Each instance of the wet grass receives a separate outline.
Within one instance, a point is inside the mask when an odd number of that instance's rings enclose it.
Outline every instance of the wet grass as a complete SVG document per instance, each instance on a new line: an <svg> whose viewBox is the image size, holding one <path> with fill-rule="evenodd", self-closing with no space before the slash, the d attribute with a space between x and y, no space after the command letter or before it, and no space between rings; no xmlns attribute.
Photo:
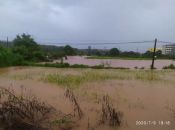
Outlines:
<svg viewBox="0 0 175 130"><path fill-rule="evenodd" d="M4 74L5 72L6 74L9 70L6 68L1 68L0 71L0 76Z"/></svg>
<svg viewBox="0 0 175 130"><path fill-rule="evenodd" d="M17 80L28 80L26 79L32 80L33 79L32 76L33 78L32 74L26 73L27 74L14 75L11 76L12 79Z"/></svg>
<svg viewBox="0 0 175 130"><path fill-rule="evenodd" d="M106 81L107 80L138 80L150 82L154 81L158 81L163 80L162 76L160 76L164 74L159 71L140 70L139 71L131 70L96 70L88 69L90 70L83 71L79 71L79 74L71 74L57 73L49 74L42 76L41 80L49 83L53 83L58 85L65 86L71 88L76 88L85 83L98 82Z"/></svg>
<svg viewBox="0 0 175 130"><path fill-rule="evenodd" d="M24 69L19 72L12 73L6 76L14 80L29 80L40 81L48 83L52 83L63 87L74 88L78 88L84 84L86 83L90 83L94 82L98 83L99 82L103 82L109 80L133 80L144 81L148 83L151 82L169 82L174 81L174 79L172 75L174 75L174 72L167 70L152 70L154 71L148 70L129 70L117 69L119 70L113 69L88 69L90 68L84 69L79 68L69 69L63 69L65 68L59 69L53 69L39 68L33 67L35 68L30 68L33 70L28 69ZM171 75L166 78L164 78L168 76L166 75Z"/></svg>
<svg viewBox="0 0 175 130"><path fill-rule="evenodd" d="M107 74L103 73L96 72L92 71L87 71L89 72L83 72L79 75L69 74L64 75L64 74L57 73L53 74L49 74L43 77L42 76L42 80L43 80L50 83L55 83L59 85L71 87L77 87L84 83L89 82L97 81L95 82L102 81L112 79L114 79L114 76L112 75Z"/></svg>
<svg viewBox="0 0 175 130"><path fill-rule="evenodd" d="M0 88L0 98L1 102L0 109L0 124L3 124L4 124L4 126L0 125L0 129L9 130L13 129L14 130L49 130L42 127L43 122L44 123L49 121L48 120L52 113L55 112L55 108L52 107L39 100L38 98L32 95L28 95L28 93L23 93L22 91L20 95L18 95L16 94L13 89L8 89L1 87Z"/></svg>

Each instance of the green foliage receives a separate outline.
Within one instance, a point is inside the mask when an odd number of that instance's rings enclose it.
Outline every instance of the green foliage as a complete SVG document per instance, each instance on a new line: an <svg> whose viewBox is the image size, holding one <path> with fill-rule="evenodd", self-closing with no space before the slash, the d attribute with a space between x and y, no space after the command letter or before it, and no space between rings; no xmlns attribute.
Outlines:
<svg viewBox="0 0 175 130"><path fill-rule="evenodd" d="M61 59L59 58L65 57L64 47L60 47L51 45L40 45L41 49L45 54L48 60Z"/></svg>
<svg viewBox="0 0 175 130"><path fill-rule="evenodd" d="M61 58L65 56L65 52L63 51L59 51L57 52L51 52L49 56L51 59L57 59Z"/></svg>
<svg viewBox="0 0 175 130"><path fill-rule="evenodd" d="M156 56L162 56L162 52L163 51L160 50L156 51Z"/></svg>
<svg viewBox="0 0 175 130"><path fill-rule="evenodd" d="M67 56L71 56L79 54L82 54L79 50L71 47L72 46L67 45L64 47L53 46L51 45L52 46L46 45L41 45L42 51L44 51L46 56L50 59L59 59Z"/></svg>
<svg viewBox="0 0 175 130"><path fill-rule="evenodd" d="M57 73L53 74L49 74L42 77L42 80L48 82L53 83L57 83L55 84L66 86L72 88L76 88L78 87L83 83L97 81L105 80L109 79L113 79L115 77L108 75L103 74L105 73L98 73L91 71L87 72L84 72L80 75L68 74L64 75Z"/></svg>
<svg viewBox="0 0 175 130"><path fill-rule="evenodd" d="M58 119L55 120L51 123L58 125L62 125L63 124L68 125L73 122L70 120L72 119L68 118L64 117L66 118Z"/></svg>
<svg viewBox="0 0 175 130"><path fill-rule="evenodd" d="M168 66L163 67L163 69L175 69L175 65L173 64L171 64Z"/></svg>
<svg viewBox="0 0 175 130"><path fill-rule="evenodd" d="M66 63L58 64L60 63L52 64L47 63L43 65L46 67L50 67L63 68L68 68L70 65L67 63Z"/></svg>
<svg viewBox="0 0 175 130"><path fill-rule="evenodd" d="M18 54L11 53L13 52L9 49L5 48L1 46L0 47L0 67L4 67L9 66L19 65L23 64L23 60L22 56L21 56Z"/></svg>
<svg viewBox="0 0 175 130"><path fill-rule="evenodd" d="M53 83L63 86L75 89L82 85L82 84L92 82L99 82L109 80L138 80L147 82L163 81L162 78L162 74L158 72L153 71L141 70L137 71L129 70L120 70L108 69L110 70L103 69L99 71L98 69L86 69L82 71L79 72L82 72L77 74L65 73L52 73L44 75L41 78L41 80L46 82Z"/></svg>
<svg viewBox="0 0 175 130"><path fill-rule="evenodd" d="M64 50L65 54L70 56L75 55L76 55L76 53L75 49L68 45L67 44L64 48Z"/></svg>
<svg viewBox="0 0 175 130"><path fill-rule="evenodd" d="M96 65L91 67L94 69L104 69L106 67L103 65Z"/></svg>
<svg viewBox="0 0 175 130"><path fill-rule="evenodd" d="M118 48L113 48L109 51L109 55L112 56L118 56L120 54L120 50L119 52Z"/></svg>
<svg viewBox="0 0 175 130"><path fill-rule="evenodd" d="M138 57L138 58L142 55L140 53L132 51L123 51L125 52L121 52L120 55L122 57L127 57L129 58Z"/></svg>
<svg viewBox="0 0 175 130"><path fill-rule="evenodd" d="M89 58L92 59L120 59L135 60L140 60L151 59L153 55L153 52L149 51L144 52L146 53L142 53L131 51L121 51L116 48L113 48L109 50L103 50L95 49L91 50L91 56L93 56ZM174 59L175 56L171 55L163 55L161 50L160 50L156 51L156 52L155 56L160 59Z"/></svg>
<svg viewBox="0 0 175 130"><path fill-rule="evenodd" d="M14 45L13 50L13 52L20 55L24 57L25 60L32 61L41 61L45 59L44 55L41 50L39 46L30 35L24 34L20 35L16 35L18 36L13 40Z"/></svg>
<svg viewBox="0 0 175 130"><path fill-rule="evenodd" d="M72 67L70 68L89 68L89 66L87 65L79 64L75 64L70 66Z"/></svg>

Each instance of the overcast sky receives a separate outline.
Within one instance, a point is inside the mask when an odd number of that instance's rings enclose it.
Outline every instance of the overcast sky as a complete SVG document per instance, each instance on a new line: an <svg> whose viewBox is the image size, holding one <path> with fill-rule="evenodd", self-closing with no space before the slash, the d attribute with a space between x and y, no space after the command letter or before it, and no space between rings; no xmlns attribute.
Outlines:
<svg viewBox="0 0 175 130"><path fill-rule="evenodd" d="M141 41L144 40L152 40L155 38L162 40L175 42L175 0L0 0L0 39L5 39L6 35L12 40L17 34L26 33L31 34L38 42L43 43L60 43L65 42L74 44L74 43L109 42ZM151 45L140 45L138 44L136 45L116 45L120 48L124 48L124 47L133 49L147 47ZM101 47L107 48L115 46L114 45L105 45Z"/></svg>

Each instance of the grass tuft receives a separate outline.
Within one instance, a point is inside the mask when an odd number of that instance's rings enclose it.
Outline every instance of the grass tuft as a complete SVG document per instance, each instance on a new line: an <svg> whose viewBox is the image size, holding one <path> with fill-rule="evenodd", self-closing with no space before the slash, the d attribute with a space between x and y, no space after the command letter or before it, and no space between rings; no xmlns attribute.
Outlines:
<svg viewBox="0 0 175 130"><path fill-rule="evenodd" d="M124 70L110 70L112 69L106 70L101 70L89 69L85 71L80 71L79 74L64 74L60 73L48 74L44 75L41 79L42 80L49 83L53 83L58 85L65 86L69 88L77 88L81 85L85 83L98 82L109 80L132 80L151 81L158 81L162 79L158 72L154 71L144 70L140 71Z"/></svg>

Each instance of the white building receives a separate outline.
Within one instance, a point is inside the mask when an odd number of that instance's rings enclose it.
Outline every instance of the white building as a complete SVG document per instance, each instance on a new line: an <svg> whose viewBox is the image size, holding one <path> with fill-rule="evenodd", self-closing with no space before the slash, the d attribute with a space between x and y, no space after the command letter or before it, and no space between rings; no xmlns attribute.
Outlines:
<svg viewBox="0 0 175 130"><path fill-rule="evenodd" d="M163 45L162 48L162 54L167 55L175 55L175 44L170 44L168 45Z"/></svg>

